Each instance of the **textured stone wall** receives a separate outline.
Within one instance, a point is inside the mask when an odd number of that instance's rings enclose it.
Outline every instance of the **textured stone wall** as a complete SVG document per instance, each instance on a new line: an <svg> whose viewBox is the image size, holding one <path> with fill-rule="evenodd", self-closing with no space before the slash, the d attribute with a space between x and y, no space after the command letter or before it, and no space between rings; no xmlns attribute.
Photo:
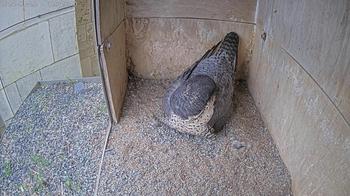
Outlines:
<svg viewBox="0 0 350 196"><path fill-rule="evenodd" d="M77 27L78 41L80 57L82 72L84 77L95 76L101 75L100 73L96 48L95 33L94 26L94 22L92 8L92 2L89 0L76 0L76 19Z"/></svg>
<svg viewBox="0 0 350 196"><path fill-rule="evenodd" d="M6 126L38 81L45 80L62 80L73 79L82 77L76 31L74 0L21 0L17 1L9 0L2 0L0 4L0 115Z"/></svg>

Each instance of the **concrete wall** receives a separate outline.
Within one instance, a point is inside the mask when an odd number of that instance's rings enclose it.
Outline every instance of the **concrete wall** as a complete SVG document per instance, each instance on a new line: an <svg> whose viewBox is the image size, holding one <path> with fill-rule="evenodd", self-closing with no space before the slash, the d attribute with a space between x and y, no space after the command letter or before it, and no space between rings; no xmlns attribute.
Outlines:
<svg viewBox="0 0 350 196"><path fill-rule="evenodd" d="M244 78L246 74L246 69L251 57L252 41L255 23L255 12L256 0L248 0L244 1L232 0L209 1L181 0L176 1L168 0L161 1L137 0L127 0L127 41L129 68L136 74L142 77L155 79L166 78L175 78L185 69L198 59L209 49L225 36L225 34L231 31L237 32L241 39L239 51L238 73L237 77Z"/></svg>
<svg viewBox="0 0 350 196"><path fill-rule="evenodd" d="M254 40L253 61L249 67L248 83L251 92L262 115L279 149L280 153L292 176L294 195L350 195L350 118L349 114L350 106L350 2L346 0L329 0L323 1L311 0L258 0L256 35Z"/></svg>
<svg viewBox="0 0 350 196"><path fill-rule="evenodd" d="M22 103L38 81L45 80L68 79L79 78L82 76L80 67L80 63L76 32L74 0L18 0L12 1L5 0L0 2L0 106L0 116L7 125Z"/></svg>

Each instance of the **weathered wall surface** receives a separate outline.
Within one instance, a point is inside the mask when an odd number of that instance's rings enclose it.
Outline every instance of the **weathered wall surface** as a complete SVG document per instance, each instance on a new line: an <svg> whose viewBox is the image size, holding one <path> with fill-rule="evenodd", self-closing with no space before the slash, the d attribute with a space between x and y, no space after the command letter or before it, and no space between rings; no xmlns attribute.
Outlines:
<svg viewBox="0 0 350 196"><path fill-rule="evenodd" d="M98 60L96 47L95 32L95 26L92 11L92 0L76 0L76 8L75 6L76 14L76 18L77 30L78 42L80 58L82 73L84 77L96 76L100 75L100 69L98 64Z"/></svg>
<svg viewBox="0 0 350 196"><path fill-rule="evenodd" d="M243 78L246 74L246 68L250 61L253 33L255 21L255 10L256 0L240 1L235 0L205 1L190 1L180 0L175 2L170 0L162 1L127 0L127 44L129 61L131 69L139 76L147 78L174 78L199 58L209 49L219 41L227 33L231 31L236 31L239 35L241 39L239 54L238 77Z"/></svg>
<svg viewBox="0 0 350 196"><path fill-rule="evenodd" d="M249 88L268 127L292 176L294 195L350 195L350 127L349 123L350 83L350 35L350 6L349 1L343 0L332 1L284 0L259 0L258 4L256 36L252 62L249 67L248 75ZM265 31L267 33L266 42L260 37Z"/></svg>
<svg viewBox="0 0 350 196"><path fill-rule="evenodd" d="M0 115L7 125L24 100L38 81L44 80L67 79L81 78L79 54L76 35L74 0L53 0L47 1L22 0L18 1L1 1L0 12Z"/></svg>
<svg viewBox="0 0 350 196"><path fill-rule="evenodd" d="M241 23L235 23L224 21L216 21L195 19L183 19L173 18L169 19L149 18L135 19L137 18L129 18L127 35L129 55L134 71L144 77L157 78L174 78L201 57L205 52L222 39L227 32L234 31L240 35L239 60L238 67L239 75L243 75L244 66L249 63L254 27L253 25Z"/></svg>

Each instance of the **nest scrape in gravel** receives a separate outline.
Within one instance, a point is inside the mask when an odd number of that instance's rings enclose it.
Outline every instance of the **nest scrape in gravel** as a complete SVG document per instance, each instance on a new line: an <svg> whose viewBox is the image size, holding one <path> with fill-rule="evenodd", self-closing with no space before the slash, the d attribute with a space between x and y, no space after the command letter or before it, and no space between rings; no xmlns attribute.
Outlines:
<svg viewBox="0 0 350 196"><path fill-rule="evenodd" d="M210 140L179 133L158 122L153 116L161 115L161 99L170 81L163 81L147 80L134 78L129 83L128 90L121 123L114 127L110 137L104 161L99 191L100 195L132 194L139 195L190 195L194 194L199 195L291 195L291 182L289 174L268 131L265 127L244 82L237 82L235 90L235 101L234 114L224 130L217 134L215 140Z"/></svg>

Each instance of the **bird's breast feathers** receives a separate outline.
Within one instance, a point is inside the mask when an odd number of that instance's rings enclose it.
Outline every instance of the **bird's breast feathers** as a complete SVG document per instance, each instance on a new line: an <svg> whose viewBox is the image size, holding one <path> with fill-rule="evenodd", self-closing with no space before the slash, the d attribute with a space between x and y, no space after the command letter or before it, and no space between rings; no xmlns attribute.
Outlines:
<svg viewBox="0 0 350 196"><path fill-rule="evenodd" d="M169 118L168 122L171 127L181 132L196 135L201 135L207 133L209 128L207 124L208 124L214 113L214 106L216 98L214 94L209 100L205 107L206 108L199 113L199 114L192 116L191 116L187 119L183 119L179 116L172 112Z"/></svg>

